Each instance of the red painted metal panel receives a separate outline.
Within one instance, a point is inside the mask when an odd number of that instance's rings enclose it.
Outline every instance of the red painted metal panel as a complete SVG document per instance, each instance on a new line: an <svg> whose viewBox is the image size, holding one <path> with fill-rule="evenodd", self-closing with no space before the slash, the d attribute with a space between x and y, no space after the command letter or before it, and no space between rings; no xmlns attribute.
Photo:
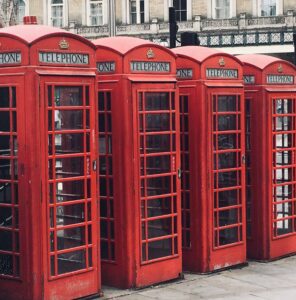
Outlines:
<svg viewBox="0 0 296 300"><path fill-rule="evenodd" d="M97 78L100 91L98 109L99 121L98 139L102 141L99 153L100 167L99 173L101 218L101 227L102 279L104 283L122 288L141 287L180 277L182 271L181 254L180 184L178 179L179 157L179 139L178 94L176 90L175 65L175 55L168 50L156 45L131 38L116 38L97 40ZM131 41L130 45L123 45L123 41ZM158 70L158 63L162 64Z"/></svg>
<svg viewBox="0 0 296 300"><path fill-rule="evenodd" d="M247 164L248 191L247 195L248 241L248 257L262 260L272 260L296 252L295 218L296 214L295 207L294 165L295 149L294 141L295 95L295 66L285 61L261 55L252 55L252 61L249 56L238 56L245 64L243 75L254 78L252 82L245 82L246 100L248 113L247 126L248 147Z"/></svg>
<svg viewBox="0 0 296 300"><path fill-rule="evenodd" d="M34 25L27 25L2 29L0 35L0 52L2 59L0 65L0 170L0 233L1 237L0 256L0 299L70 299L98 293L100 289L100 277L98 241L96 172L97 142L95 138L96 120L95 102L96 98L94 48L89 42L83 43L84 39L57 29ZM40 53L45 50L51 53L45 65ZM72 55L76 58L69 63L65 58ZM7 242L2 244L4 234Z"/></svg>
<svg viewBox="0 0 296 300"><path fill-rule="evenodd" d="M244 144L244 101L242 75L242 64L236 59L227 54L211 51L207 52L203 47L181 47L173 50L177 55L178 84L180 91L181 137L181 150L183 179L182 183L183 249L184 268L191 271L200 272L209 272L244 263L246 259L245 211Z"/></svg>

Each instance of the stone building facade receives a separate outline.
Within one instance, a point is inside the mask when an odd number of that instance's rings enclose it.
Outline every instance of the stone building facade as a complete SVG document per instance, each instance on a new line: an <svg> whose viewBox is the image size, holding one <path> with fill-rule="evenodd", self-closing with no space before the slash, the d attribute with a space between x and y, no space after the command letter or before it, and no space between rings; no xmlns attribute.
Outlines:
<svg viewBox="0 0 296 300"><path fill-rule="evenodd" d="M193 31L199 33L201 45L212 47L219 47L237 49L244 47L250 50L253 46L267 48L262 52L291 52L292 46L292 34L296 29L296 0L10 0L18 3L19 9L18 21L22 19L22 15L36 15L39 23L62 27L91 39L107 36L111 34L136 36L151 40L164 45L168 45L168 33L169 25L168 6L175 6L179 29L179 33L186 31ZM277 50L277 46L285 45L285 49ZM245 51L236 51L240 53ZM1 0L4 2L9 0Z"/></svg>

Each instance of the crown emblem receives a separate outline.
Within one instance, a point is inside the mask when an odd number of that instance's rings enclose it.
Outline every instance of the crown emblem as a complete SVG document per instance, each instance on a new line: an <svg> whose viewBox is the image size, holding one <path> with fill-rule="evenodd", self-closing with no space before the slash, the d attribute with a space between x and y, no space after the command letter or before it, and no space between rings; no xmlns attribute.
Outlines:
<svg viewBox="0 0 296 300"><path fill-rule="evenodd" d="M151 59L155 57L155 54L151 48L150 47L147 51L147 55L146 53L148 59Z"/></svg>
<svg viewBox="0 0 296 300"><path fill-rule="evenodd" d="M225 62L223 57L222 56L219 60L219 65L221 66L225 66Z"/></svg>
<svg viewBox="0 0 296 300"><path fill-rule="evenodd" d="M279 73L282 73L283 71L283 66L281 64L277 67L279 68L277 69Z"/></svg>
<svg viewBox="0 0 296 300"><path fill-rule="evenodd" d="M59 45L60 49L68 49L69 48L69 44L65 39L61 39L63 40L60 40Z"/></svg>

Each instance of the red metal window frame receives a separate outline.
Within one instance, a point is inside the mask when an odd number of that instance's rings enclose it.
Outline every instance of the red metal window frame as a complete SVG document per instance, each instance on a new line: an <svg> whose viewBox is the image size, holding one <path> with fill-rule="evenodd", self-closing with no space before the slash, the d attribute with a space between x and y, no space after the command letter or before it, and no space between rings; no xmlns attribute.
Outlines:
<svg viewBox="0 0 296 300"><path fill-rule="evenodd" d="M46 101L46 118L48 146L48 157L47 157L49 169L48 178L48 201L47 205L48 209L47 213L48 235L48 251L49 279L55 279L92 270L92 258L95 254L93 250L92 231L92 227L96 226L92 219L92 202L91 193L92 185L91 170L92 166L91 159L91 131L90 102L89 95L90 85L77 83L54 83L45 85ZM59 159L83 158L82 174L70 174L63 176L59 170L56 161ZM66 149L66 153L56 153L56 139L59 134L62 139L67 137L82 136L82 148L75 152L73 148ZM58 96L55 95L56 88L64 89L64 88L80 90L81 104L72 103L65 105L58 105ZM65 247L65 249L59 249L59 235L63 234L65 231L74 233L75 229L77 232L81 231L81 245ZM66 123L70 121L71 116L67 116L67 112L81 112L82 125L75 120L74 121L76 128L56 128L57 115L64 114L65 118L62 122ZM63 220L67 220L67 210L71 212L71 206L75 214L81 212L80 221L78 216L72 216L77 218L78 222L66 224L58 224L60 210L64 213ZM81 195L76 198L74 193L59 193L59 185L66 185L71 182L73 190L79 187L79 181L83 191ZM68 259L69 265L69 271L59 272L59 261ZM81 255L82 267L71 270L70 264L75 262L75 257L79 259ZM79 243L78 234L75 241L75 233L73 237L69 237L69 245L76 242ZM63 199L68 197L70 200L60 201L59 197ZM62 255L69 256L68 258L63 258ZM77 210L73 206L82 208Z"/></svg>
<svg viewBox="0 0 296 300"><path fill-rule="evenodd" d="M286 97L282 95L272 95L270 99L272 115L272 164L272 213L272 235L274 239L290 236L296 234L296 164L295 160L296 144L296 98L292 96Z"/></svg>
<svg viewBox="0 0 296 300"><path fill-rule="evenodd" d="M139 130L137 134L140 147L139 152L140 187L141 227L141 265L179 256L178 255L178 238L179 238L177 226L178 221L177 206L177 183L178 171L176 165L177 146L176 121L176 106L175 91L168 89L155 89L154 91L138 90L136 94L137 100L138 126ZM169 169L165 172L148 174L149 171L147 159L156 157L159 156L167 156L171 159ZM147 100L146 96L150 94L168 94L168 99L169 107L158 109L148 109L145 105ZM165 136L169 136L170 142L170 149L165 151L155 151L148 154L148 139L152 136L162 137L162 141ZM158 179L159 183L161 178L169 178L170 191L166 191L160 194L152 195L148 192L148 181ZM153 130L147 129L146 124L149 117L156 116L163 116L169 114L169 128L157 130L155 127ZM153 243L168 243L171 250L163 255L156 257L151 257L152 249L150 252L149 247ZM151 202L161 200L162 202L161 206L165 213L154 216L149 215L149 210L153 208ZM166 233L155 237L148 236L153 227L157 230L166 229ZM167 224L156 224L162 221L168 221ZM151 225L152 221L156 223L155 225ZM169 204L165 203L166 198ZM164 186L166 184L163 180Z"/></svg>
<svg viewBox="0 0 296 300"><path fill-rule="evenodd" d="M99 166L98 179L100 187L99 189L100 193L99 197L100 207L101 248L101 260L105 262L116 262L115 247L116 246L115 239L115 221L114 214L113 169L112 140L112 95L111 91L100 91L98 94L98 118L99 122L98 127L99 149Z"/></svg>
<svg viewBox="0 0 296 300"><path fill-rule="evenodd" d="M191 223L190 196L190 185L189 154L189 112L188 108L189 102L189 95L180 95L180 130L181 138L180 136L181 158L181 168L182 172L181 179L181 198L182 220L182 247L189 249L191 248Z"/></svg>
<svg viewBox="0 0 296 300"><path fill-rule="evenodd" d="M252 221L253 217L252 212L252 205L254 205L252 202L252 191L251 168L251 150L252 152L251 143L251 128L252 124L251 119L251 103L252 99L247 98L249 99L245 99L245 144L246 150L245 148L246 158L246 229L247 237L249 240L252 236Z"/></svg>
<svg viewBox="0 0 296 300"><path fill-rule="evenodd" d="M216 93L211 93L211 106L212 118L211 122L212 132L212 152L213 156L212 173L213 197L213 243L214 249L218 249L240 244L243 242L244 234L243 222L244 218L243 213L244 208L243 199L245 191L244 188L244 175L243 160L244 162L243 143L244 121L242 117L243 105L242 106L243 95L236 93L218 92ZM235 99L235 108L220 110L219 106L224 102L219 103L219 99L221 100L226 97L231 97L226 100ZM226 198L230 200L233 196L227 196L227 193L235 193L235 201L231 200L229 205L225 205L218 200L222 193L226 193ZM223 144L221 147L219 139L230 138L234 137L233 145L225 148ZM223 166L219 157L224 155L235 156L231 159L226 157L227 164L234 162L234 165ZM235 128L223 128L222 117L226 119L226 126L235 124ZM224 178L229 178L229 182L233 181L233 185L223 186Z"/></svg>
<svg viewBox="0 0 296 300"><path fill-rule="evenodd" d="M0 191L0 197L2 197L1 193L5 191L10 184L10 192L11 194L9 202L4 202L4 198L0 199L0 206L1 214L6 210L10 216L3 215L3 219L0 219L0 232L2 241L0 247L0 265L0 277L6 278L19 279L20 277L20 248L19 225L19 213L18 190L18 137L19 133L18 126L18 108L16 90L16 86L10 85L3 86L0 86L0 91L6 89L9 95L4 100L0 92L0 116L2 112L8 116L9 122L7 123L3 117L2 121L6 122L1 125L0 130L2 126L8 125L8 128L0 132L0 138L8 137L9 149L1 149L0 154L0 175L1 173L0 183L4 187ZM11 238L11 245L9 245L5 248L5 242L9 241L9 235ZM5 169L8 168L9 174L5 174ZM5 263L4 258L9 260ZM7 103L3 104L5 100ZM4 269L6 266L6 273Z"/></svg>

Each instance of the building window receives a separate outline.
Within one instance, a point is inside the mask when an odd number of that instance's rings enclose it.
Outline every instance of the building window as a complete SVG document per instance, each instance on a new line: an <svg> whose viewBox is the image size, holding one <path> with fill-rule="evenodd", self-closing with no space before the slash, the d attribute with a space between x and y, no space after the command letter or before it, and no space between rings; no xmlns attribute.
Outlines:
<svg viewBox="0 0 296 300"><path fill-rule="evenodd" d="M215 0L215 18L220 19L225 19L230 18L230 0Z"/></svg>
<svg viewBox="0 0 296 300"><path fill-rule="evenodd" d="M88 25L93 26L103 25L103 1L101 0L89 0L89 12L88 17L89 15L89 21Z"/></svg>
<svg viewBox="0 0 296 300"><path fill-rule="evenodd" d="M275 16L276 14L276 0L262 0L261 7L261 16Z"/></svg>
<svg viewBox="0 0 296 300"><path fill-rule="evenodd" d="M26 14L26 5L25 1L21 0L18 0L17 15L17 22L18 24L22 24L23 23L23 19Z"/></svg>
<svg viewBox="0 0 296 300"><path fill-rule="evenodd" d="M179 21L186 21L187 19L187 0L174 0L173 3L174 8L175 6L176 16L176 20Z"/></svg>
<svg viewBox="0 0 296 300"><path fill-rule="evenodd" d="M63 0L51 0L51 25L55 27L63 27L64 25L64 21L63 23L64 17L64 5Z"/></svg>
<svg viewBox="0 0 296 300"><path fill-rule="evenodd" d="M144 23L145 21L145 9L144 0L130 0L129 3L130 18L130 22L131 24Z"/></svg>

